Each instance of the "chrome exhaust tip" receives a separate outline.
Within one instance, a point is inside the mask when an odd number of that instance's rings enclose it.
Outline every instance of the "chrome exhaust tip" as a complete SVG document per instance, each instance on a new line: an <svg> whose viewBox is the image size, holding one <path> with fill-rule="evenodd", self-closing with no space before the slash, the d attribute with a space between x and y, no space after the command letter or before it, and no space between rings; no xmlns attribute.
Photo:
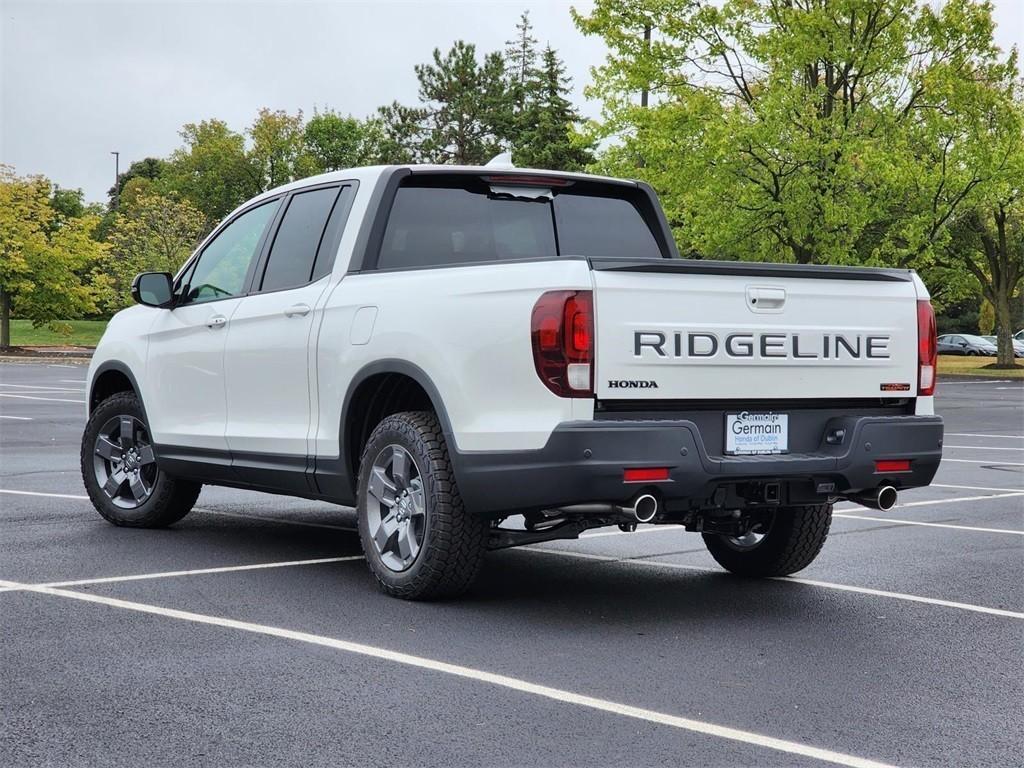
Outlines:
<svg viewBox="0 0 1024 768"><path fill-rule="evenodd" d="M642 494L636 499L632 508L633 515L638 522L645 523L649 522L654 519L658 512L659 506L658 500L651 494Z"/></svg>
<svg viewBox="0 0 1024 768"><path fill-rule="evenodd" d="M877 509L884 511L889 511L896 505L898 497L897 491L894 487L886 485L879 488L876 495Z"/></svg>
<svg viewBox="0 0 1024 768"><path fill-rule="evenodd" d="M848 500L869 508L887 512L896 506L898 498L898 492L893 486L885 485L859 494L850 495L846 497Z"/></svg>

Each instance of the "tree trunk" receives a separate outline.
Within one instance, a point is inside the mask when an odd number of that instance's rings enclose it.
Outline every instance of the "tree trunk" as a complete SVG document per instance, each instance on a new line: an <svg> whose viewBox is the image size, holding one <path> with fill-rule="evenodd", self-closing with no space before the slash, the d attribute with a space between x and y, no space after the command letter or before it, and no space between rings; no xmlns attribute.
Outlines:
<svg viewBox="0 0 1024 768"><path fill-rule="evenodd" d="M0 287L0 350L7 351L10 346L10 297L6 290Z"/></svg>
<svg viewBox="0 0 1024 768"><path fill-rule="evenodd" d="M1010 296L1004 286L996 284L994 293L996 301L993 303L995 311L997 342L997 368L1015 368L1014 348L1012 342L1012 317Z"/></svg>

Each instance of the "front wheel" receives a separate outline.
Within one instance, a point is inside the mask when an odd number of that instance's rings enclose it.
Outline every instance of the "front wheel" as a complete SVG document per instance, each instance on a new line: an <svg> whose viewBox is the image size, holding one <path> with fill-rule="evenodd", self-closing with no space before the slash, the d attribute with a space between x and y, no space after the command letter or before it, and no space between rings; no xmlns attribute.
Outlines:
<svg viewBox="0 0 1024 768"><path fill-rule="evenodd" d="M703 539L711 555L725 569L740 575L764 577L789 575L805 568L816 558L827 538L832 516L832 504L808 506L778 507L768 521L741 537L704 533Z"/></svg>
<svg viewBox="0 0 1024 768"><path fill-rule="evenodd" d="M85 429L81 443L80 460L83 482L94 507L108 521L119 526L155 528L168 526L184 517L192 508L201 489L200 484L172 477L158 467L149 430L140 401L134 393L122 392L107 398L93 410Z"/></svg>
<svg viewBox="0 0 1024 768"><path fill-rule="evenodd" d="M486 548L487 524L464 508L456 483L445 439L436 416L428 412L403 412L386 417L372 433L362 454L357 493L358 530L366 560L380 587L391 596L413 600L433 599L458 595L467 589L478 575Z"/></svg>

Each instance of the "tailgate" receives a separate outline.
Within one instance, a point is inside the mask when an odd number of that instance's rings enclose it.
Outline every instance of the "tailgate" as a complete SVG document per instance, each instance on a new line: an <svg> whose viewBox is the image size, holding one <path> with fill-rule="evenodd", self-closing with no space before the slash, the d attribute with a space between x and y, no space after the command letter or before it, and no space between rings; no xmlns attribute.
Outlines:
<svg viewBox="0 0 1024 768"><path fill-rule="evenodd" d="M909 273L829 268L789 268L779 265L733 264L727 268L693 267L699 261L593 268L596 327L595 396L605 400L869 398L916 396L917 378L916 288Z"/></svg>

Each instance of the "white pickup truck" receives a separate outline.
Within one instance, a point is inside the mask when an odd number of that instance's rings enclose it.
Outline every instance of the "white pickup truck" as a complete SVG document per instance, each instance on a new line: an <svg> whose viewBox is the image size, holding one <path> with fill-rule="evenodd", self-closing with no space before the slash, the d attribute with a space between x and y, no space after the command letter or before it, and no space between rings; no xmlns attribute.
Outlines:
<svg viewBox="0 0 1024 768"><path fill-rule="evenodd" d="M385 592L408 599L455 595L474 581L486 550L575 536L592 527L666 523L700 533L722 567L741 574L778 576L807 567L823 545L837 498L888 510L899 490L929 484L940 462L944 426L933 410L936 356L934 318L925 286L913 271L681 260L653 190L641 183L585 175L493 167L368 167L313 177L266 193L242 205L208 236L176 276L144 272L132 285L137 305L114 317L93 357L88 380L88 418L81 449L83 481L98 511L115 525L167 526L190 512L202 484L234 486L355 506L365 559Z"/></svg>

